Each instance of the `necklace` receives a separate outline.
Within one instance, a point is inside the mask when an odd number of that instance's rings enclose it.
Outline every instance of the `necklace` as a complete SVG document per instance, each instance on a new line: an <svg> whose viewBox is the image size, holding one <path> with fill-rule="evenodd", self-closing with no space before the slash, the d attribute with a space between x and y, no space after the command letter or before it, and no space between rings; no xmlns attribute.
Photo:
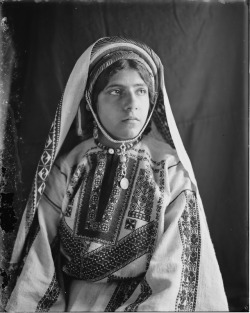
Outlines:
<svg viewBox="0 0 250 313"><path fill-rule="evenodd" d="M115 154L119 155L119 159L121 163L121 170L120 187L125 190L128 188L129 184L129 182L127 178L126 177L126 172L127 168L128 158L126 154L127 150L131 148L135 145L141 140L142 136L139 137L134 141L127 144L126 144L123 142L119 148L115 148L117 149L107 147L99 142L98 140L98 136L94 136L94 140L97 146L103 150L110 154Z"/></svg>

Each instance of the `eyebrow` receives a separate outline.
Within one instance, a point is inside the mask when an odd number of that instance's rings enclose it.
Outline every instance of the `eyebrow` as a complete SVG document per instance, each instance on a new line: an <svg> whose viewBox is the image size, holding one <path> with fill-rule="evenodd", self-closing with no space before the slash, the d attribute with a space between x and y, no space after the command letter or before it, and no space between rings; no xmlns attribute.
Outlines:
<svg viewBox="0 0 250 313"><path fill-rule="evenodd" d="M122 84L114 83L115 84L108 85L104 88L106 89L116 87L127 87L127 86ZM134 87L146 87L144 86L148 87L146 83L138 83L131 86Z"/></svg>

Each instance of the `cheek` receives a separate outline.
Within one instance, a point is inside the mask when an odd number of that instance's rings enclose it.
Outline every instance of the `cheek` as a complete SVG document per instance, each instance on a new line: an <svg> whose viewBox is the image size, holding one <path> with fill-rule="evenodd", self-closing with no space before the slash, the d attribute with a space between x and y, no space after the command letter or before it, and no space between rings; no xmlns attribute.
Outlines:
<svg viewBox="0 0 250 313"><path fill-rule="evenodd" d="M150 103L148 100L142 107L142 113L145 119L146 119L149 114L150 107Z"/></svg>
<svg viewBox="0 0 250 313"><path fill-rule="evenodd" d="M115 116L114 111L107 103L103 104L97 105L97 114L99 119L105 127L106 127L116 119Z"/></svg>
<svg viewBox="0 0 250 313"><path fill-rule="evenodd" d="M105 119L105 114L108 109L107 107L106 109L106 104L100 101L98 101L96 105L97 111L97 115L101 121L104 117Z"/></svg>

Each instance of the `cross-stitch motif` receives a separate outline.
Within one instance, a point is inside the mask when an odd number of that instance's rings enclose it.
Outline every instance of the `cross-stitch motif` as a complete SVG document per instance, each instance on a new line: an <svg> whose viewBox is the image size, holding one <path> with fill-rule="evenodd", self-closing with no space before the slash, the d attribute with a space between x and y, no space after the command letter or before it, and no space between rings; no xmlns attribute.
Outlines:
<svg viewBox="0 0 250 313"><path fill-rule="evenodd" d="M123 280L119 282L117 287L110 300L106 308L105 307L105 312L113 312L129 299L138 285L139 284L139 280L135 279L130 279L132 280Z"/></svg>
<svg viewBox="0 0 250 313"><path fill-rule="evenodd" d="M152 178L152 174L149 168L145 169L140 169L139 174L137 178L135 189L132 198L130 209L128 213L128 216L134 218L149 222L150 220L152 210L153 206L155 191L155 185Z"/></svg>
<svg viewBox="0 0 250 313"><path fill-rule="evenodd" d="M198 207L195 193L190 191L185 192L186 201L186 205L181 217L179 221L179 228L183 247L182 258L182 268L181 283L179 291L176 302L176 311L195 311L198 282L199 268L200 259L201 239L199 218Z"/></svg>
<svg viewBox="0 0 250 313"><path fill-rule="evenodd" d="M81 253L82 245L81 241L76 241L74 237L70 233L65 226L60 230L63 238L62 243L67 254L73 256L72 260L63 267L63 270L69 275L76 278L91 281L97 281L109 276L110 274L114 273L121 268L130 263L134 260L149 252L154 244L156 236L157 222L154 221L142 226L120 240L115 246L109 245L105 245L89 253L83 254Z"/></svg>
<svg viewBox="0 0 250 313"><path fill-rule="evenodd" d="M33 184L31 193L27 204L26 221L26 232L30 228L37 206L44 191L46 184L46 180L49 174L53 164L60 131L61 107L61 102L57 109L55 118L53 123L51 126L45 145L44 151L40 160L38 164Z"/></svg>

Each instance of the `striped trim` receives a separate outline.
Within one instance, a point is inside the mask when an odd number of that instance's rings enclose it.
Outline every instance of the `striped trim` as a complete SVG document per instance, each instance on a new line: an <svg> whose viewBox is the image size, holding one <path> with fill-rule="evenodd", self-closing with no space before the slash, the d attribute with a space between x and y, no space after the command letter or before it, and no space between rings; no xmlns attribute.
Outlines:
<svg viewBox="0 0 250 313"><path fill-rule="evenodd" d="M97 41L92 50L91 61L91 66L93 66L101 57L102 59L103 54L107 54L107 52L111 52L119 49L120 50L124 49L125 50L131 50L135 52L145 59L146 61L150 66L151 67L154 74L155 76L157 73L157 67L153 59L149 53L148 54L149 50L153 56L153 51L148 47L144 44L141 48L142 44L138 43L134 41L119 37L113 37L109 38L105 37Z"/></svg>

